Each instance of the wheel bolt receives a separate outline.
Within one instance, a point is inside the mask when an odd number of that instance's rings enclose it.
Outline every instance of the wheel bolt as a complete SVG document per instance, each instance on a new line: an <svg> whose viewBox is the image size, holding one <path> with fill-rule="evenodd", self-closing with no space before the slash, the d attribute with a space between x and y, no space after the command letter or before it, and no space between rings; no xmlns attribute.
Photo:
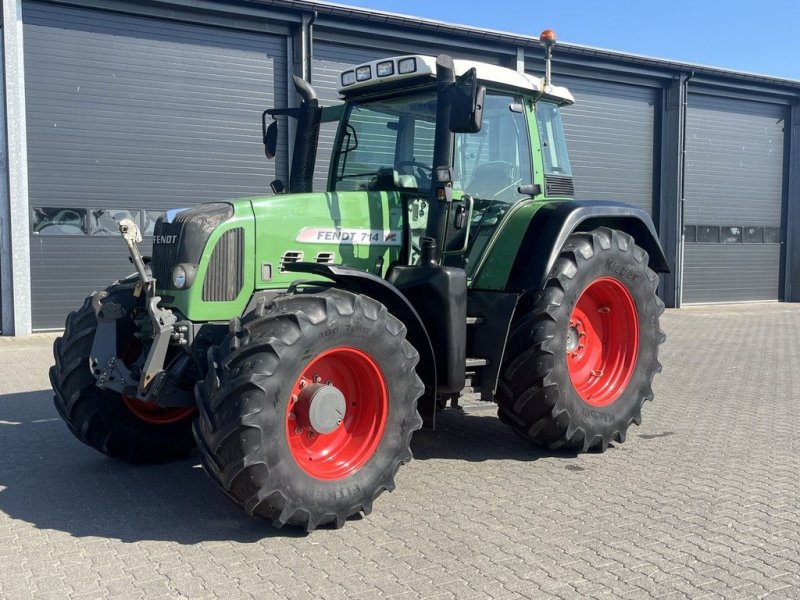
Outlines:
<svg viewBox="0 0 800 600"><path fill-rule="evenodd" d="M321 381L321 377L319 375L315 375L313 379L315 383L319 383Z"/></svg>
<svg viewBox="0 0 800 600"><path fill-rule="evenodd" d="M334 385L333 384L332 380L328 379L330 380L327 380L326 384L330 386L330 385Z"/></svg>
<svg viewBox="0 0 800 600"><path fill-rule="evenodd" d="M295 433L297 434L301 434L303 430L302 427L298 427L295 429Z"/></svg>
<svg viewBox="0 0 800 600"><path fill-rule="evenodd" d="M297 402L298 398L298 396L296 395L292 395L291 398L291 402L293 403Z"/></svg>
<svg viewBox="0 0 800 600"><path fill-rule="evenodd" d="M314 432L309 431L307 435L308 435L308 438L313 438L314 436Z"/></svg>
<svg viewBox="0 0 800 600"><path fill-rule="evenodd" d="M289 421L290 420L294 420L296 419L296 415L292 412L290 412L288 416Z"/></svg>
<svg viewBox="0 0 800 600"><path fill-rule="evenodd" d="M299 383L299 386L302 390L306 385L306 381L304 377L303 379L301 379Z"/></svg>

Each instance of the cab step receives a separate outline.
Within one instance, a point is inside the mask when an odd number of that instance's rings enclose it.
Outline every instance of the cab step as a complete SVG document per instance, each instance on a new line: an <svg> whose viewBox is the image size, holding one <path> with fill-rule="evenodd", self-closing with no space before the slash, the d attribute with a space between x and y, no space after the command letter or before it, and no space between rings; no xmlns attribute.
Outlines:
<svg viewBox="0 0 800 600"><path fill-rule="evenodd" d="M485 366L489 364L489 360L484 358L466 358L466 369L477 367Z"/></svg>

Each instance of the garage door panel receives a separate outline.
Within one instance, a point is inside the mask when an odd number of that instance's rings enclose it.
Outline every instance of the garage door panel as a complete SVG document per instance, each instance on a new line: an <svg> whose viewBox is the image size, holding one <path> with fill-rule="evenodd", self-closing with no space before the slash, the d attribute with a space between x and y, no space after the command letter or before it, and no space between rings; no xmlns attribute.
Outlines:
<svg viewBox="0 0 800 600"><path fill-rule="evenodd" d="M563 109L565 128L574 180L576 197L580 199L597 199L620 200L642 208L652 215L653 209L655 134L655 121L659 91L651 88L556 75L558 84L567 86L576 98L576 104Z"/></svg>
<svg viewBox="0 0 800 600"><path fill-rule="evenodd" d="M683 286L685 290L684 299L686 303L704 303L728 301L750 301L773 300L778 298L779 288L776 267L780 260L780 244L724 246L695 244L686 246Z"/></svg>
<svg viewBox="0 0 800 600"><path fill-rule="evenodd" d="M689 96L687 118L686 184L684 214L686 232L684 256L683 301L687 303L762 300L779 299L782 226L785 106L698 94ZM724 243L717 231L719 227L754 231L763 242L751 244L742 239L741 243ZM718 243L706 243L698 236L703 231Z"/></svg>
<svg viewBox="0 0 800 600"><path fill-rule="evenodd" d="M287 173L288 157L280 152L277 162L264 160L259 117L265 108L286 104L286 40L282 37L61 6L26 2L22 8L25 33L30 203L33 210L39 207L132 210L144 224L168 208L187 206L206 201L268 193L270 180ZM67 311L79 305L86 293L132 271L119 238L84 235L46 235L34 233L31 242L33 310L34 328L60 327ZM279 143L285 144L285 129Z"/></svg>

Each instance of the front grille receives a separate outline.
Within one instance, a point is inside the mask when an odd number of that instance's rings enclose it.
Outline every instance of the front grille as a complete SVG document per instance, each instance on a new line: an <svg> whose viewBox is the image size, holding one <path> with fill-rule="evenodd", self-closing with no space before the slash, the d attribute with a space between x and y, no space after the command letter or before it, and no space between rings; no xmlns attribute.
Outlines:
<svg viewBox="0 0 800 600"><path fill-rule="evenodd" d="M159 290L170 290L175 289L172 282L172 270L179 263L198 266L206 244L214 229L233 215L233 207L226 203L209 203L176 212L170 222L167 215L161 216L156 222L153 234L153 248L151 268Z"/></svg>
<svg viewBox="0 0 800 600"><path fill-rule="evenodd" d="M573 181L571 177L551 175L545 175L545 183L547 196L563 196L574 197L574 188Z"/></svg>
<svg viewBox="0 0 800 600"><path fill-rule="evenodd" d="M161 216L154 227L154 238L151 266L153 276L157 281L157 289L173 289L171 272L177 260L181 245L180 240L184 226L183 222L174 221L170 223L165 222ZM173 240L164 244L165 240Z"/></svg>
<svg viewBox="0 0 800 600"><path fill-rule="evenodd" d="M244 236L244 230L242 226L225 232L217 242L210 259L204 280L202 297L204 301L232 301L237 297L243 286Z"/></svg>

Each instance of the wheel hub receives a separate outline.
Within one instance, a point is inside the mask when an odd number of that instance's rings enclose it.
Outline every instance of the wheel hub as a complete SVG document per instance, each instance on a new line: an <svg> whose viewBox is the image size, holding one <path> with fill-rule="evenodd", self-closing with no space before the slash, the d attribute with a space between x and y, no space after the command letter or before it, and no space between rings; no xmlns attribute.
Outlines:
<svg viewBox="0 0 800 600"><path fill-rule="evenodd" d="M336 386L316 383L309 386L304 387L299 395L295 406L294 413L299 426L319 434L327 434L336 430L342 423L345 417L347 401L344 395Z"/></svg>

